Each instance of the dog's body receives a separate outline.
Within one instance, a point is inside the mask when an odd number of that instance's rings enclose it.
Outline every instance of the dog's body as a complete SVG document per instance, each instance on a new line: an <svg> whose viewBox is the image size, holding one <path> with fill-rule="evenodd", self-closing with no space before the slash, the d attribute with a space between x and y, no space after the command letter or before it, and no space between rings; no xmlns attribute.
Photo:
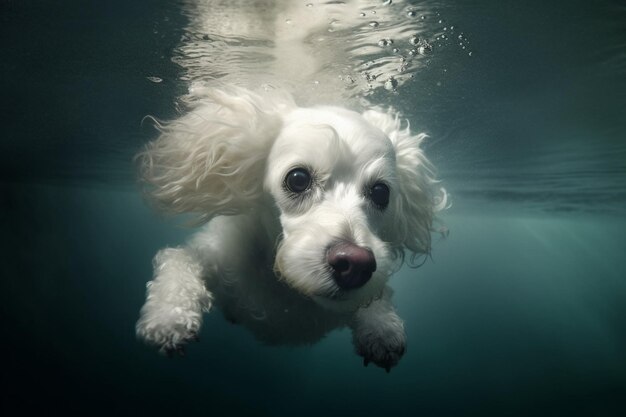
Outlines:
<svg viewBox="0 0 626 417"><path fill-rule="evenodd" d="M271 343L313 343L332 329L346 325L352 329L357 352L368 360L388 369L396 364L406 348L403 324L391 305L391 290L385 285L390 275L402 264L405 249L413 255L429 253L432 218L437 206L445 205L445 194L438 202L431 188L431 172L419 146L424 135L412 136L393 115L373 110L360 114L336 107L299 108L286 98L264 97L238 88L227 91L206 89L188 114L164 128L162 135L142 153L143 175L156 202L172 212L193 212L209 223L184 247L161 250L155 260L155 279L149 283L147 300L137 327L138 335L166 351L175 351L197 336L204 312L217 305L230 321L248 326L260 340Z"/></svg>
<svg viewBox="0 0 626 417"><path fill-rule="evenodd" d="M233 12L235 22L227 21L194 3L192 25L200 29L212 22L223 27L215 33L274 33L275 57L270 73L288 82L254 93L240 87L202 87L204 59L213 58L211 37L183 44L183 64L192 83L187 114L161 128L162 133L139 157L147 191L159 207L174 213L194 213L206 226L183 247L160 250L155 259L155 271L137 327L139 337L169 353L179 351L200 332L203 313L217 306L229 321L247 326L261 341L274 344L314 343L334 328L350 326L357 353L387 370L398 362L405 349L404 325L393 309L387 278L402 265L406 250L411 257L429 253L433 213L446 204L445 192L436 196L432 172L419 146L425 135L411 135L394 113L370 110L360 114L336 106L298 107L285 86L308 84L317 68L324 68L329 62L308 63L325 55L310 54L311 40L320 41L328 26L337 26L339 13L344 13L341 22L363 32L376 11L372 2L298 4L280 1L276 19L263 15L266 22L277 22L274 28L254 24L256 16L246 18ZM334 101L318 91L303 90L299 102ZM384 23L390 9L381 9L375 16ZM386 30L401 32L402 26L387 25ZM370 33L366 38L378 39L379 33ZM328 93L338 88L329 82ZM217 2L226 8L230 2Z"/></svg>

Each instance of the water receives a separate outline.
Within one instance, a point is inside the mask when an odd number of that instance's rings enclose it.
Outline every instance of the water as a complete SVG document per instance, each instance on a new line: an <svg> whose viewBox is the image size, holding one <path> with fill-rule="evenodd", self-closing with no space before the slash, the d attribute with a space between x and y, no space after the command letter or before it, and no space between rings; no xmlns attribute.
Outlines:
<svg viewBox="0 0 626 417"><path fill-rule="evenodd" d="M192 415L622 415L626 407L626 283L626 125L624 106L626 95L626 7L619 1L518 2L510 1L400 2L356 12L357 29L337 22L314 49L337 59L280 86L295 89L301 100L332 99L362 106L372 103L400 108L414 127L430 133L426 149L452 197L454 206L440 217L451 234L445 239L435 237L433 259L417 270L405 269L392 279L396 305L407 326L408 352L392 373L362 366L352 350L348 331L334 332L317 345L295 349L260 346L243 328L229 324L218 314L207 315L199 343L181 360L168 360L137 341L133 329L151 272L151 257L160 247L182 243L189 231L154 214L137 195L131 158L155 131L141 120L148 113L164 119L175 117L177 100L191 83L209 75L216 82L231 82L265 74L273 85L276 60L266 56L272 45L263 23L285 9L266 9L253 36L207 30L196 37L192 2L48 2L21 0L0 3L2 134L0 158L3 247L0 305L3 328L2 410L59 412ZM394 47L407 56L414 34L430 43L432 50L411 60L402 72L393 73L398 62ZM209 62L211 47L229 55L219 62ZM195 40L200 67L185 55ZM228 22L229 16L216 7L208 15ZM395 43L381 47L378 42L389 37ZM391 73L398 84L386 89ZM362 71L379 74L373 82Z"/></svg>

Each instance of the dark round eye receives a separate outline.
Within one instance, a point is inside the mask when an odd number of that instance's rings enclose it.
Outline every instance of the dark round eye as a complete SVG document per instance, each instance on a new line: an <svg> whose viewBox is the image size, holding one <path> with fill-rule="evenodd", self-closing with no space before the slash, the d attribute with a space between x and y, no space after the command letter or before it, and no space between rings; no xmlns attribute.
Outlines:
<svg viewBox="0 0 626 417"><path fill-rule="evenodd" d="M377 183L372 186L370 190L369 197L375 205L382 209L386 208L389 203L390 192L389 188L386 184L382 183Z"/></svg>
<svg viewBox="0 0 626 417"><path fill-rule="evenodd" d="M310 187L311 183L311 175L306 169L302 168L295 168L288 173L285 179L285 182L287 189L295 193L301 193L305 191Z"/></svg>

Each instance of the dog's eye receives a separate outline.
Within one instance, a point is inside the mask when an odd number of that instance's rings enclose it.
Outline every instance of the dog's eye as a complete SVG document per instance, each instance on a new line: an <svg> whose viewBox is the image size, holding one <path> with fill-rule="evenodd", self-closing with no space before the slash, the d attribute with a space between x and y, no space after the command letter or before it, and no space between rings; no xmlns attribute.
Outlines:
<svg viewBox="0 0 626 417"><path fill-rule="evenodd" d="M388 206L389 202L390 190L386 184L382 183L376 183L370 188L369 197L374 204L380 209L384 209Z"/></svg>
<svg viewBox="0 0 626 417"><path fill-rule="evenodd" d="M295 168L288 173L285 179L285 184L288 189L289 190L295 193L301 193L305 191L310 187L311 183L311 175L306 169L302 168Z"/></svg>

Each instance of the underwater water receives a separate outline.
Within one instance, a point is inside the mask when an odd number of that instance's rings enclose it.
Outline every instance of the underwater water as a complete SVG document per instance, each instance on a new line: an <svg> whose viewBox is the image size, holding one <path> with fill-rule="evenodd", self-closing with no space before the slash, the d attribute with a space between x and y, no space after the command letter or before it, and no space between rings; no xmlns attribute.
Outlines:
<svg viewBox="0 0 626 417"><path fill-rule="evenodd" d="M192 82L211 77L230 82L235 75L254 72L256 64L274 74L263 22L282 10L265 9L257 21L246 5L268 2L234 2L258 24L248 37L219 32L209 23L204 34L193 30L198 13L221 22L231 21L218 6L229 2L153 1L6 1L0 3L1 188L2 272L0 287L2 413L99 414L317 416L421 415L426 416L501 415L551 415L620 416L626 413L626 90L626 6L618 0L548 2L500 0L379 2L351 27L336 22L316 50L332 55L347 40L353 45L332 65L302 75L294 84L302 100L340 89L342 99L357 107L372 104L397 107L416 128L430 134L425 149L452 198L452 206L439 216L449 235L434 237L433 257L418 269L405 268L391 279L397 310L405 322L409 348L400 363L388 374L376 367L363 367L347 330L335 331L317 345L304 347L267 347L257 342L244 328L228 323L219 313L206 315L199 343L188 346L186 358L167 359L135 338L134 327L152 271L152 258L158 249L182 243L190 231L150 210L137 189L132 157L156 132L142 120L147 114L167 119L177 115L177 100ZM415 34L432 46L399 66L417 44L410 42ZM378 44L387 29L395 44ZM301 7L321 7L323 2L303 1ZM341 2L330 2L341 18Z"/></svg>

